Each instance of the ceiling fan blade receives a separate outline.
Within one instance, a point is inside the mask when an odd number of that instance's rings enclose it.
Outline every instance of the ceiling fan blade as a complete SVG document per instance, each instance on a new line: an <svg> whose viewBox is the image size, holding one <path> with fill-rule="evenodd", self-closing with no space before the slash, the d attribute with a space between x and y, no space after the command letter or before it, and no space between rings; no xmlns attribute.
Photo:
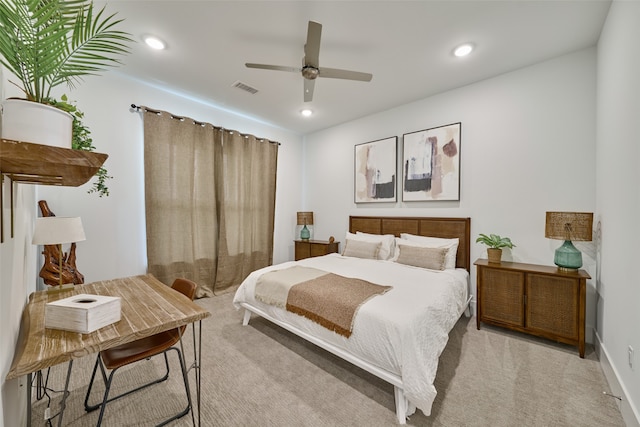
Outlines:
<svg viewBox="0 0 640 427"><path fill-rule="evenodd" d="M304 87L303 85L304 102L312 102L315 84L315 79L319 77L360 81L367 82L372 80L372 74L333 68L319 68L319 55L321 40L322 24L312 21L308 21L308 28L306 42L304 48L304 54L303 63L301 68L266 64L246 63L245 67L250 68L302 73Z"/></svg>
<svg viewBox="0 0 640 427"><path fill-rule="evenodd" d="M262 69L271 70L291 72L295 72L299 73L301 70L301 68L285 66L270 65L264 64L247 63L244 65L248 68Z"/></svg>
<svg viewBox="0 0 640 427"><path fill-rule="evenodd" d="M305 46L305 57L304 61L306 66L311 66L317 68L319 67L319 54L321 37L322 25L318 23L313 21L309 21L308 26L307 38Z"/></svg>
<svg viewBox="0 0 640 427"><path fill-rule="evenodd" d="M302 79L304 80L304 102L311 102L313 98L313 94L314 90L315 80Z"/></svg>
<svg viewBox="0 0 640 427"><path fill-rule="evenodd" d="M373 78L372 74L360 72L339 69L327 68L323 68L325 67L319 69L318 77L331 78L353 80L369 82Z"/></svg>

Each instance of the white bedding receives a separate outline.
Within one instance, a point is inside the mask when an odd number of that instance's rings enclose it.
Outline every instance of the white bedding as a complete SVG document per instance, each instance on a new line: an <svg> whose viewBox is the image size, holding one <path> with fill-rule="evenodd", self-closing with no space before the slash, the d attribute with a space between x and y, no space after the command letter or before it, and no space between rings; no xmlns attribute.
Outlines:
<svg viewBox="0 0 640 427"><path fill-rule="evenodd" d="M448 334L466 307L468 299L468 272L463 269L436 271L403 265L390 261L370 260L331 254L324 256L270 266L251 273L238 289L234 298L234 305L240 309L240 302L258 308L277 320L291 324L307 334L317 337L360 358L379 368L401 377L405 398L429 416L436 391L433 384L438 364L438 359L448 340ZM303 317L274 306L262 303L253 297L257 277L264 272L287 268L296 264L332 272L343 276L360 278L377 284L394 286L386 294L377 296L363 304L357 313L351 337L347 338L329 330Z"/></svg>

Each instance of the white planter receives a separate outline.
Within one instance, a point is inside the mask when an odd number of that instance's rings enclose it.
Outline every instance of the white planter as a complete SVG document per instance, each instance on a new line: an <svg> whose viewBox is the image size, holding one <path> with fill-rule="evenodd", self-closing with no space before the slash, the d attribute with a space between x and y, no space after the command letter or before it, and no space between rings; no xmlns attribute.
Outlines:
<svg viewBox="0 0 640 427"><path fill-rule="evenodd" d="M72 131L73 115L52 106L20 99L7 99L2 104L2 120L1 133L3 139L34 143L65 148L72 148Z"/></svg>

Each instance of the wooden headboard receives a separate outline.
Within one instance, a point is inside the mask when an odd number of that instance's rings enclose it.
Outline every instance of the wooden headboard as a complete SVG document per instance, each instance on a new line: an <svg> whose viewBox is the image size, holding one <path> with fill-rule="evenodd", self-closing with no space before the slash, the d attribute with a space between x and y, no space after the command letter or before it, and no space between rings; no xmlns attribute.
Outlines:
<svg viewBox="0 0 640 427"><path fill-rule="evenodd" d="M446 217L442 218L428 217L386 217L364 216L349 216L349 231L352 233L361 232L373 234L392 234L399 238L401 233L406 233L423 236L427 236L443 238L459 238L459 243L456 262L456 267L465 269L470 272L470 218L450 218Z"/></svg>

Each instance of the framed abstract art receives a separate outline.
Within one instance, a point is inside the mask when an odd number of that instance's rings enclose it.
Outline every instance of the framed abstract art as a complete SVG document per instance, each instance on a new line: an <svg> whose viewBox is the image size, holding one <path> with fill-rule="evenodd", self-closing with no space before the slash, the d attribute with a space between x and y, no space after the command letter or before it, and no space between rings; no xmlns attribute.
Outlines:
<svg viewBox="0 0 640 427"><path fill-rule="evenodd" d="M403 135L403 174L402 201L413 201L460 200L460 158L461 122L409 133Z"/></svg>
<svg viewBox="0 0 640 427"><path fill-rule="evenodd" d="M355 146L355 157L354 198L355 203L388 202L397 202L396 190L397 154L397 136L360 144Z"/></svg>

